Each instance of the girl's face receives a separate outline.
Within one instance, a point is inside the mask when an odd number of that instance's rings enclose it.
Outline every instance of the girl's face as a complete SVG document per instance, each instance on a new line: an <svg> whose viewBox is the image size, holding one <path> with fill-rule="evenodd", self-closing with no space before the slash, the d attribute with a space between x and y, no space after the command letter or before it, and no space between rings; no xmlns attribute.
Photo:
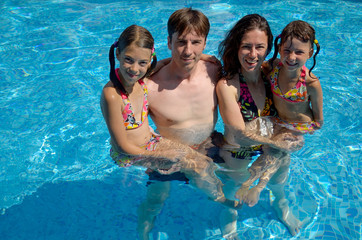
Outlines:
<svg viewBox="0 0 362 240"><path fill-rule="evenodd" d="M117 58L120 63L120 67L119 71L122 76L124 81L123 84L128 85L133 85L140 79L144 77L151 63L151 49L138 47L134 44L127 47L120 53L116 51Z"/></svg>
<svg viewBox="0 0 362 240"><path fill-rule="evenodd" d="M265 32L258 29L254 29L245 33L241 41L240 46L238 50L238 58L243 72L249 72L260 71L263 62L265 58L267 53L268 43L268 38Z"/></svg>
<svg viewBox="0 0 362 240"><path fill-rule="evenodd" d="M313 55L313 49L311 48L311 44L309 41L307 42L300 41L299 39L295 38L294 37L291 41L288 37L287 41L282 44L279 49L279 53L280 55L281 61L286 68L287 70L294 71L303 67L308 59Z"/></svg>

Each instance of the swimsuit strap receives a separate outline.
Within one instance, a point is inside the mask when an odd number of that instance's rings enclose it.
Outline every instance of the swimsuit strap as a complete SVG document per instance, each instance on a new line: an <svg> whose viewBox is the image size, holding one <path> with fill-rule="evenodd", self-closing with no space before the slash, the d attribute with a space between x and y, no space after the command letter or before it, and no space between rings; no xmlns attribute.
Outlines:
<svg viewBox="0 0 362 240"><path fill-rule="evenodd" d="M270 90L270 84L267 78L263 72L261 72L261 76L263 80L266 92L266 94L263 112L259 113L258 109L253 99L243 75L239 72L240 92L240 96L238 102L238 103L240 110L245 122L249 122L258 117L263 116L276 116L277 113L274 107L272 100L272 94Z"/></svg>
<svg viewBox="0 0 362 240"><path fill-rule="evenodd" d="M292 102L303 102L307 100L308 100L307 95L307 89L305 80L306 74L306 68L307 67L303 66L301 72L300 77L298 81L294 87L284 94L282 92L280 88L279 87L278 81L279 77L279 71L283 65L280 61L270 74L269 77L273 94L287 101Z"/></svg>
<svg viewBox="0 0 362 240"><path fill-rule="evenodd" d="M140 127L143 123L147 116L148 112L148 102L147 98L148 94L148 90L146 85L142 79L139 79L138 82L142 87L144 92L144 97L142 110L141 117L141 121L136 121L134 113L132 107L131 103L128 98L127 94L121 90L120 91L121 96L125 106L123 111L122 113L124 121L124 126L125 124L126 129L134 129ZM120 80L118 73L118 69L116 69L116 75L119 80Z"/></svg>

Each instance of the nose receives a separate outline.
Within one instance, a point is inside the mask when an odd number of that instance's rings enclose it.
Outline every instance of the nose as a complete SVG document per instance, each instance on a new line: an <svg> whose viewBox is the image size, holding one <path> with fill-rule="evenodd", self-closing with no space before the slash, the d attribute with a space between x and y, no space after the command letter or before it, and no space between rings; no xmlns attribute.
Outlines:
<svg viewBox="0 0 362 240"><path fill-rule="evenodd" d="M252 47L250 51L250 54L248 54L252 57L256 57L257 56L257 52L255 47Z"/></svg>
<svg viewBox="0 0 362 240"><path fill-rule="evenodd" d="M192 49L191 51L192 47L191 49L192 45L191 42L187 42L185 45L184 52L185 55L191 55L192 53Z"/></svg>
<svg viewBox="0 0 362 240"><path fill-rule="evenodd" d="M288 59L292 61L294 61L296 58L296 54L294 52L290 52L288 56Z"/></svg>
<svg viewBox="0 0 362 240"><path fill-rule="evenodd" d="M131 74L133 74L137 73L138 69L138 67L136 63L132 63L134 64L130 65L129 70Z"/></svg>

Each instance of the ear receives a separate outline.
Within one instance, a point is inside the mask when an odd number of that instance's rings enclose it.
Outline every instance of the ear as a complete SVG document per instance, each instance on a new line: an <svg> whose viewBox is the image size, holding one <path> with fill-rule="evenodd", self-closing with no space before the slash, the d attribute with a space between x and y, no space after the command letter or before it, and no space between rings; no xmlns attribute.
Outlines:
<svg viewBox="0 0 362 240"><path fill-rule="evenodd" d="M171 50L172 50L171 44L172 46L171 41L171 40L169 36L167 37L168 43L168 49Z"/></svg>
<svg viewBox="0 0 362 240"><path fill-rule="evenodd" d="M203 45L203 49L204 51L206 47L206 43L207 39L205 36L204 47Z"/></svg>
<svg viewBox="0 0 362 240"><path fill-rule="evenodd" d="M278 53L281 54L281 47L280 43L276 46L278 46Z"/></svg>
<svg viewBox="0 0 362 240"><path fill-rule="evenodd" d="M120 56L121 58L118 47L116 50L116 57L119 62L120 60Z"/></svg>
<svg viewBox="0 0 362 240"><path fill-rule="evenodd" d="M313 56L314 50L312 47L309 52L309 58L311 58Z"/></svg>

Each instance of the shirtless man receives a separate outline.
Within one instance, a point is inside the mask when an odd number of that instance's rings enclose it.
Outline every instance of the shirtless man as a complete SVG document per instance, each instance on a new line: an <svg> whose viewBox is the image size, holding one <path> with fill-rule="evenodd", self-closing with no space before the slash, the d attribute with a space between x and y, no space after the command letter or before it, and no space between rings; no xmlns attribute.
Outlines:
<svg viewBox="0 0 362 240"><path fill-rule="evenodd" d="M210 136L213 132L217 119L217 99L215 91L215 86L218 79L219 67L215 64L201 60L199 60L206 45L206 39L209 31L210 25L206 16L199 11L189 8L185 8L176 11L170 17L168 23L168 47L171 51L171 61L152 77L147 83L149 91L148 97L150 114L157 127L157 131L164 137L173 140L186 144L201 152L204 151L209 142ZM170 181L156 181L149 185L146 199L139 208L139 217L138 228L140 239L148 239L148 234L152 229L155 218L160 212L165 201L169 197L170 185Z"/></svg>

